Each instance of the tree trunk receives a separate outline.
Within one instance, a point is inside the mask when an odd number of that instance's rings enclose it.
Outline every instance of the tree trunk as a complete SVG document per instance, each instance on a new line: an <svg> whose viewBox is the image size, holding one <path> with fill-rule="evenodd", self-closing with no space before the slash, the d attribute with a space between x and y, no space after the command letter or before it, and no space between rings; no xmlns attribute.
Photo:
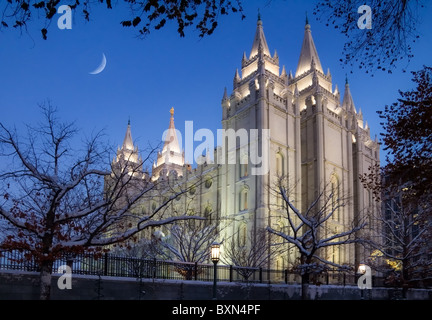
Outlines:
<svg viewBox="0 0 432 320"><path fill-rule="evenodd" d="M403 261L402 259L402 299L406 300L407 297L408 285L409 276L408 271L408 261L404 259Z"/></svg>
<svg viewBox="0 0 432 320"><path fill-rule="evenodd" d="M53 263L49 261L43 261L41 265L40 278L40 300L49 300L51 295L51 287L52 271L52 267Z"/></svg>
<svg viewBox="0 0 432 320"><path fill-rule="evenodd" d="M302 282L301 285L301 294L302 300L309 300L309 290L310 276L309 272L305 272L301 277Z"/></svg>

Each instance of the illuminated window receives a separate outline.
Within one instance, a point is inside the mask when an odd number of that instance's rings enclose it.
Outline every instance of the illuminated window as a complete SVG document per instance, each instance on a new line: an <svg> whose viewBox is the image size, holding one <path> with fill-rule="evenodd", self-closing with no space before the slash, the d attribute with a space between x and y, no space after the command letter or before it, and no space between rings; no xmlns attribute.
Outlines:
<svg viewBox="0 0 432 320"><path fill-rule="evenodd" d="M334 211L332 217L335 220L339 221L340 219L340 213L339 202L341 201L340 196L340 185L338 177L334 174L333 173L331 180L331 202L332 206L331 210Z"/></svg>
<svg viewBox="0 0 432 320"><path fill-rule="evenodd" d="M242 211L247 210L248 208L248 191L246 190L244 190L239 193L239 210Z"/></svg>
<svg viewBox="0 0 432 320"><path fill-rule="evenodd" d="M248 158L245 154L244 156L241 156L241 160L239 164L239 174L240 178L243 178L248 176Z"/></svg>
<svg viewBox="0 0 432 320"><path fill-rule="evenodd" d="M205 182L205 186L207 189L211 187L213 182L211 178L208 178Z"/></svg>
<svg viewBox="0 0 432 320"><path fill-rule="evenodd" d="M245 223L241 223L240 228L239 226L239 231L238 238L239 246L243 247L244 246L246 245L247 233L247 227Z"/></svg>
<svg viewBox="0 0 432 320"><path fill-rule="evenodd" d="M278 152L276 155L276 175L279 177L284 176L285 172L284 164L284 159L282 154Z"/></svg>

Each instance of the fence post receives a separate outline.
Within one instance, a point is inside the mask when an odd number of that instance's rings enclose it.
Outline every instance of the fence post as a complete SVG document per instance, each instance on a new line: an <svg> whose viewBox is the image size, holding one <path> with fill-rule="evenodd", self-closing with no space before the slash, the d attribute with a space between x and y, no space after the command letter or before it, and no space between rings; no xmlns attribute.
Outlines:
<svg viewBox="0 0 432 320"><path fill-rule="evenodd" d="M326 276L326 284L329 285L329 274L327 271Z"/></svg>
<svg viewBox="0 0 432 320"><path fill-rule="evenodd" d="M284 271L284 276L285 284L288 284L288 271L286 268Z"/></svg>
<svg viewBox="0 0 432 320"><path fill-rule="evenodd" d="M194 270L195 276L195 281L197 281L198 271L198 262L195 262Z"/></svg>
<svg viewBox="0 0 432 320"><path fill-rule="evenodd" d="M157 278L156 277L156 258L154 258L153 265L153 279Z"/></svg>
<svg viewBox="0 0 432 320"><path fill-rule="evenodd" d="M233 267L234 266L230 265L229 274L229 282L232 282L233 280Z"/></svg>
<svg viewBox="0 0 432 320"><path fill-rule="evenodd" d="M262 283L262 271L263 271L261 266L259 269L259 282Z"/></svg>
<svg viewBox="0 0 432 320"><path fill-rule="evenodd" d="M104 263L104 276L107 276L108 274L108 252L105 252Z"/></svg>

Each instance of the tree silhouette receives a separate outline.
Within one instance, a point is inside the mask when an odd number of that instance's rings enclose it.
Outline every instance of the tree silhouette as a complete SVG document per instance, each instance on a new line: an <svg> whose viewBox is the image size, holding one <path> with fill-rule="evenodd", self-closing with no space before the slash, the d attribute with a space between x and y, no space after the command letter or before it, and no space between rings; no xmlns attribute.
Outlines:
<svg viewBox="0 0 432 320"><path fill-rule="evenodd" d="M71 143L77 131L73 124L60 122L56 117L55 109L50 105L42 105L44 122L35 127L29 127L27 138L23 139L16 132L8 129L0 122L0 155L5 165L0 174L0 224L0 250L18 250L25 253L24 259L35 260L40 270L40 299L49 299L50 295L53 262L66 254L73 255L88 252L103 252L107 246L122 242L138 235L141 231L160 226L184 219L194 219L190 214L167 215L164 211L174 199L187 192L187 189L178 188L157 204L151 213L136 213L136 207L157 187L157 183L135 178L143 164L128 165L122 170L112 170L109 165L110 151L102 142L100 133L84 142L82 149L75 150ZM104 183L108 176L110 184Z"/></svg>
<svg viewBox="0 0 432 320"><path fill-rule="evenodd" d="M194 25L201 37L212 34L217 27L219 17L231 13L240 13L243 20L244 17L241 0L196 0L192 1L184 0L122 0L118 1L106 0L70 0L66 1L54 0L8 0L0 2L0 29L15 28L27 30L33 19L40 20L44 23L41 29L43 39L47 39L48 27L55 18L58 5L69 5L73 13L80 12L86 21L90 21L92 7L105 6L107 9L121 11L125 8L129 9L129 15L123 20L118 22L123 26L137 28L140 36L144 36L150 33L152 29L158 30L164 27L167 23L172 22L177 24L177 31L181 37L185 37L185 29Z"/></svg>
<svg viewBox="0 0 432 320"><path fill-rule="evenodd" d="M417 27L420 23L420 14L426 2L422 0L371 0L366 3L361 0L348 1L342 0L322 0L315 6L314 15L328 26L332 26L346 36L347 38L340 61L347 65L352 66L356 65L360 68L373 75L374 71L379 70L390 73L394 70L398 63L402 60L410 61L413 56L412 44L420 37ZM361 16L358 12L360 6L368 4L372 11L372 29L359 29L357 23Z"/></svg>

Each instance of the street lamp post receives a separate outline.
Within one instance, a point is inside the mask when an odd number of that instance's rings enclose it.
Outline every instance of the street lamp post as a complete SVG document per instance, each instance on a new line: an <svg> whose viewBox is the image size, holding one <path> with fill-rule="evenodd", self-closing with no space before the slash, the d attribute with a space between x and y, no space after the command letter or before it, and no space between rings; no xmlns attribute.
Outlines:
<svg viewBox="0 0 432 320"><path fill-rule="evenodd" d="M220 258L220 244L216 242L212 242L214 243L211 246L211 260L213 261L214 265L214 272L213 291L213 300L216 300L216 293L217 273L217 264Z"/></svg>

